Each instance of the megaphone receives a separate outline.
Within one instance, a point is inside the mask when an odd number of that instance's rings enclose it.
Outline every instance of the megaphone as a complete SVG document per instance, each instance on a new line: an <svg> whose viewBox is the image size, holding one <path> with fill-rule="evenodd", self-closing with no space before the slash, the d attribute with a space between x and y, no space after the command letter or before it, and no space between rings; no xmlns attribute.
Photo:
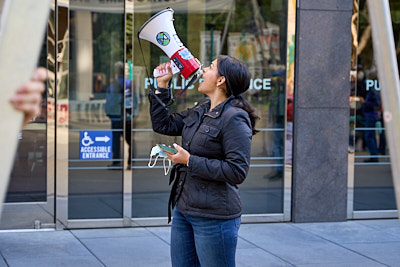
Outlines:
<svg viewBox="0 0 400 267"><path fill-rule="evenodd" d="M203 73L202 69L202 65L198 59L194 57L191 53L183 44L179 38L174 27L173 20L173 14L174 12L172 8L167 8L157 13L144 23L138 31L138 38L146 40L154 44L164 51L171 60L171 69L173 74L180 73L185 79L190 81L191 84L201 77ZM162 75L155 68L153 74L154 78Z"/></svg>

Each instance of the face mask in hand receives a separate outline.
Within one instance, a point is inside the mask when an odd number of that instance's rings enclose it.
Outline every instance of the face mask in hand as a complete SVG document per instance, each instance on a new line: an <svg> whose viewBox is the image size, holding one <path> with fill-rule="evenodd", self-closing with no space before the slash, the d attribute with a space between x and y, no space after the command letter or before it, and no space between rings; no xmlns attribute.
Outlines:
<svg viewBox="0 0 400 267"><path fill-rule="evenodd" d="M167 154L163 151L156 145L151 150L150 157L148 165L148 167L152 168L154 167L156 163L158 158L161 157L163 158L163 163L164 171L165 175L167 175L170 169L171 165L171 160L169 160ZM166 167L165 161L167 160L169 161L169 165L167 170ZM154 163L152 164L151 165L152 157L155 157Z"/></svg>

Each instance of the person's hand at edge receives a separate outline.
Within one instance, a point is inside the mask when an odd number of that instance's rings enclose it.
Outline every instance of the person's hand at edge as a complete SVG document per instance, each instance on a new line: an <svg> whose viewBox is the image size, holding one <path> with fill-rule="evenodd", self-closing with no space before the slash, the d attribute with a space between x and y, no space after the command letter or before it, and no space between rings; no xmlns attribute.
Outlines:
<svg viewBox="0 0 400 267"><path fill-rule="evenodd" d="M38 67L34 72L30 80L17 88L16 92L9 100L15 109L24 113L24 118L23 125L25 125L30 121L36 116L40 114L40 106L42 99L42 94L46 88L44 83L47 78L47 70L42 67Z"/></svg>

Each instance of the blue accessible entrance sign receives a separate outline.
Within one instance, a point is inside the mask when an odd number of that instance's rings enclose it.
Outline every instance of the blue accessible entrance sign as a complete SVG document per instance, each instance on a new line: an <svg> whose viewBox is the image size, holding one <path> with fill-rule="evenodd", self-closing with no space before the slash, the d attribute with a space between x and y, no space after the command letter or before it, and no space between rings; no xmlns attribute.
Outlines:
<svg viewBox="0 0 400 267"><path fill-rule="evenodd" d="M80 159L85 160L97 160L112 159L112 131L80 131Z"/></svg>

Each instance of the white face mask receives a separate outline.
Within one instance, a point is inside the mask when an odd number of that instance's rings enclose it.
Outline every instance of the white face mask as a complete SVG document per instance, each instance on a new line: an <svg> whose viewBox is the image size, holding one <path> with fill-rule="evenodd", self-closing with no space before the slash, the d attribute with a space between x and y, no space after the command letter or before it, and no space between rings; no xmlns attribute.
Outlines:
<svg viewBox="0 0 400 267"><path fill-rule="evenodd" d="M154 167L156 163L158 158L161 157L163 158L163 163L164 171L165 175L167 175L170 169L171 165L171 160L169 160L167 154L163 151L156 145L151 150L150 157L148 165L148 167L152 168ZM169 161L169 165L167 170L166 168L165 161L168 160ZM151 163L153 155L155 158L154 162L152 165Z"/></svg>

